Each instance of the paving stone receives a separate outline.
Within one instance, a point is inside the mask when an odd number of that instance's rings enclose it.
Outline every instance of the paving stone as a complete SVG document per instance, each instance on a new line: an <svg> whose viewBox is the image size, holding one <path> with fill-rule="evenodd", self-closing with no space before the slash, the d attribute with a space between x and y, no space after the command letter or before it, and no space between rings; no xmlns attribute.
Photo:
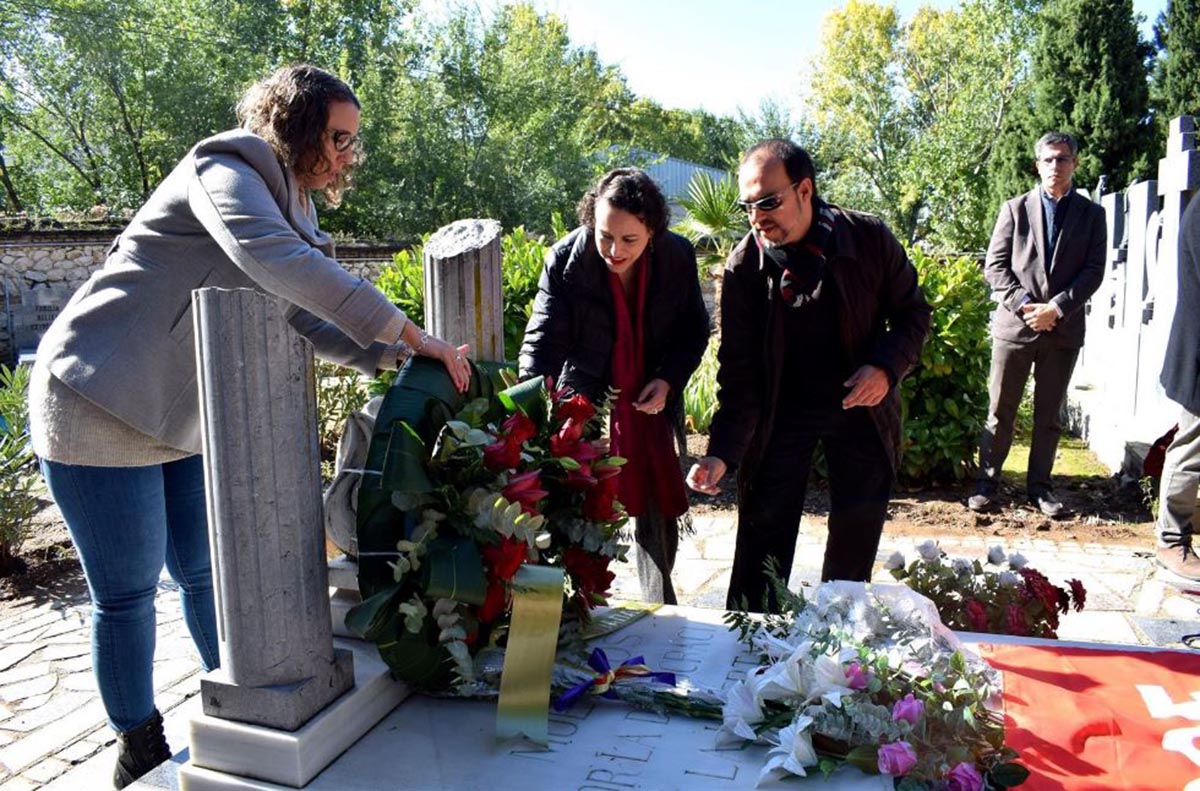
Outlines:
<svg viewBox="0 0 1200 791"><path fill-rule="evenodd" d="M47 661L22 664L0 674L0 687L52 673L51 663Z"/></svg>
<svg viewBox="0 0 1200 791"><path fill-rule="evenodd" d="M45 642L50 639L65 635L76 635L80 629L84 627L84 623L78 621L74 618L65 618L56 623L52 624L42 631L38 638L39 641Z"/></svg>
<svg viewBox="0 0 1200 791"><path fill-rule="evenodd" d="M27 711L36 709L50 701L51 695L47 693L27 698L15 704L16 711ZM9 723L8 727L16 727L13 723Z"/></svg>
<svg viewBox="0 0 1200 791"><path fill-rule="evenodd" d="M62 660L56 660L53 664L54 670L65 673L71 673L92 670L92 664L89 650L87 655L80 656Z"/></svg>
<svg viewBox="0 0 1200 791"><path fill-rule="evenodd" d="M90 643L84 642L73 642L71 643L57 644L44 646L40 654L40 658L46 660L56 660L73 658L86 655L90 655L91 648Z"/></svg>
<svg viewBox="0 0 1200 791"><path fill-rule="evenodd" d="M96 744L83 739L80 739L70 744L58 752L57 756L61 759L71 764L77 764L85 761L101 749L101 745Z"/></svg>
<svg viewBox="0 0 1200 791"><path fill-rule="evenodd" d="M43 784L50 782L70 769L70 764L58 758L51 757L37 763L25 770L21 775L27 778Z"/></svg>
<svg viewBox="0 0 1200 791"><path fill-rule="evenodd" d="M51 672L38 677L0 687L0 699L9 702L16 702L51 692L59 682L57 676Z"/></svg>
<svg viewBox="0 0 1200 791"><path fill-rule="evenodd" d="M48 627L62 618L58 612L42 612L28 618L19 619L16 623L0 629L0 641L6 643L23 642L29 639L29 634Z"/></svg>
<svg viewBox="0 0 1200 791"><path fill-rule="evenodd" d="M4 730L0 730L0 749L14 741L15 737L11 732Z"/></svg>
<svg viewBox="0 0 1200 791"><path fill-rule="evenodd" d="M1164 647L1185 647L1181 639L1186 635L1195 635L1200 634L1200 620L1178 620L1170 618L1154 618L1138 616L1132 616L1134 622L1143 633L1152 645Z"/></svg>
<svg viewBox="0 0 1200 791"><path fill-rule="evenodd" d="M15 776L0 782L0 791L24 791L41 788L41 784L21 776Z"/></svg>
<svg viewBox="0 0 1200 791"><path fill-rule="evenodd" d="M101 702L94 697L80 693L70 693L59 698L69 699L70 707L64 712L56 710L55 715L46 725L0 749L0 763L8 767L11 771L18 772L44 758L55 754L65 744L71 743L106 722L106 715ZM79 789L106 788L108 785L82 784L67 788Z"/></svg>
<svg viewBox="0 0 1200 791"><path fill-rule="evenodd" d="M94 692L98 690L97 680L94 674L90 670L73 673L61 681L60 689L71 691L81 691Z"/></svg>
<svg viewBox="0 0 1200 791"><path fill-rule="evenodd" d="M6 706L2 703L0 703L0 721L6 720L12 715L12 711Z"/></svg>
<svg viewBox="0 0 1200 791"><path fill-rule="evenodd" d="M74 766L68 771L44 787L43 791L75 791L108 789L112 787L112 774L116 759L117 751L115 747L109 747L93 755L81 763Z"/></svg>
<svg viewBox="0 0 1200 791"><path fill-rule="evenodd" d="M1137 644L1143 642L1124 614L1115 612L1090 612L1086 609L1078 613L1073 612L1062 619L1058 633L1060 640L1108 643Z"/></svg>
<svg viewBox="0 0 1200 791"><path fill-rule="evenodd" d="M0 671L6 671L13 667L25 659L31 654L38 649L38 645L19 643L10 645L0 649Z"/></svg>
<svg viewBox="0 0 1200 791"><path fill-rule="evenodd" d="M69 714L94 697L86 693L76 692L68 692L53 696L46 695L28 699L17 709L23 713L5 722L5 728L17 731L28 732L43 726Z"/></svg>

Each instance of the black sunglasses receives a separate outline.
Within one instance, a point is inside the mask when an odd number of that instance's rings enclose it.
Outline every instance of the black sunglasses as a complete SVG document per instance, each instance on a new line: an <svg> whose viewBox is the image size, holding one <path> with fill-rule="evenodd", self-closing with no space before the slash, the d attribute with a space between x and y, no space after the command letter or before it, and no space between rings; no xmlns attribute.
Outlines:
<svg viewBox="0 0 1200 791"><path fill-rule="evenodd" d="M795 186L798 182L792 182L788 187L775 193L753 201L737 200L736 205L748 214L752 208L762 212L771 212L778 208L784 200L782 196L787 190Z"/></svg>
<svg viewBox="0 0 1200 791"><path fill-rule="evenodd" d="M360 136L352 134L344 130L335 130L331 135L334 149L339 152L343 152L354 146L358 146L361 142Z"/></svg>

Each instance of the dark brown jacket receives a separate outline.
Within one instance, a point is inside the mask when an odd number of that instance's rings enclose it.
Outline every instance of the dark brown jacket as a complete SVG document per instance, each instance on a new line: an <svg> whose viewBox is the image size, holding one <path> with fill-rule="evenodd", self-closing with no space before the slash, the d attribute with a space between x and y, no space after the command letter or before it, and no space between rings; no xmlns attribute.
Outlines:
<svg viewBox="0 0 1200 791"><path fill-rule="evenodd" d="M831 206L837 218L827 269L839 294L838 323L843 346L854 368L870 363L887 371L893 385L881 403L868 409L896 471L899 467L901 436L901 409L899 383L917 362L929 328L931 309L919 287L917 273L898 241L879 218ZM708 454L722 459L729 466L741 464L740 478L747 481L771 433L777 402L784 355L783 305L774 268L763 263L754 235L747 235L732 253L725 267L721 300L721 345L719 353L718 394L719 406L711 424Z"/></svg>

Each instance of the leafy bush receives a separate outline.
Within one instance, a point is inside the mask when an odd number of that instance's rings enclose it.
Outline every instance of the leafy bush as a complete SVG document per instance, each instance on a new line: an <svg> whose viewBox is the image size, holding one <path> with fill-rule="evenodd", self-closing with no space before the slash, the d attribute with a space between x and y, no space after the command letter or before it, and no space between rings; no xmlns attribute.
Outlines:
<svg viewBox="0 0 1200 791"><path fill-rule="evenodd" d="M39 482L36 461L29 441L27 399L29 367L20 367L11 370L0 364L0 577L16 571L23 565L15 555L39 506L34 492Z"/></svg>
<svg viewBox="0 0 1200 791"><path fill-rule="evenodd" d="M719 345L719 336L714 333L709 339L708 345L697 369L693 374L686 387L683 396L683 408L688 432L707 433L717 406L717 388L716 375L718 367L717 356Z"/></svg>
<svg viewBox="0 0 1200 791"><path fill-rule="evenodd" d="M978 262L968 257L941 260L914 248L909 254L919 273L922 288L933 309L930 333L917 368L902 384L904 411L904 453L901 476L910 482L925 483L940 480L962 480L974 467L979 435L986 416L990 359L989 319L993 304Z"/></svg>
<svg viewBox="0 0 1200 791"><path fill-rule="evenodd" d="M330 363L322 361L317 364L316 381L318 436L319 441L322 479L327 483L332 479L334 462L346 421L351 413L361 408L369 398L368 387L359 372Z"/></svg>

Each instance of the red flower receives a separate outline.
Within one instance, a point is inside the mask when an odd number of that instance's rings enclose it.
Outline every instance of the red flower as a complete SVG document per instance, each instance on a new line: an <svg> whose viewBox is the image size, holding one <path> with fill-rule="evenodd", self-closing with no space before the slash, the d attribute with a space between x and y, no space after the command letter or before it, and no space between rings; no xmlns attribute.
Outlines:
<svg viewBox="0 0 1200 791"><path fill-rule="evenodd" d="M585 490L597 484L597 479L593 474L589 464L585 463L580 465L579 469L568 471L565 483L569 488Z"/></svg>
<svg viewBox="0 0 1200 791"><path fill-rule="evenodd" d="M566 570L574 580L577 591L582 594L589 607L600 603L597 599L604 599L608 594L608 590L615 578L615 574L608 570L609 558L601 555L594 555L576 546L571 546L563 554L563 563Z"/></svg>
<svg viewBox="0 0 1200 791"><path fill-rule="evenodd" d="M483 459L485 466L493 470L502 470L515 468L520 462L520 455L521 447L520 442L513 442L508 436L484 447Z"/></svg>
<svg viewBox="0 0 1200 791"><path fill-rule="evenodd" d="M966 606L966 612L968 620L972 629L977 632L985 632L987 627L987 614L983 605L977 599L970 599Z"/></svg>
<svg viewBox="0 0 1200 791"><path fill-rule="evenodd" d="M1086 600L1086 591L1081 581L1077 579L1071 579L1069 583L1074 601L1074 609L1078 612L1084 608Z"/></svg>
<svg viewBox="0 0 1200 791"><path fill-rule="evenodd" d="M563 420L574 421L582 425L595 416L596 410L587 398L579 393L557 402L555 410L556 417Z"/></svg>
<svg viewBox="0 0 1200 791"><path fill-rule="evenodd" d="M528 555L527 545L523 542L506 536L497 544L485 545L481 551L484 559L491 571L492 579L506 582L511 580L519 568L525 561Z"/></svg>
<svg viewBox="0 0 1200 791"><path fill-rule="evenodd" d="M616 519L619 515L615 508L616 486L616 480L612 476L600 480L597 485L588 490L581 508L584 517L593 521L610 522Z"/></svg>
<svg viewBox="0 0 1200 791"><path fill-rule="evenodd" d="M608 479L613 477L620 473L622 467L612 464L606 460L592 465L591 469L594 476L598 479Z"/></svg>
<svg viewBox="0 0 1200 791"><path fill-rule="evenodd" d="M1017 604L1013 603L1008 605L1005 612L1006 620L1006 630L1008 634L1015 635L1028 635L1029 629L1025 614L1021 607Z"/></svg>
<svg viewBox="0 0 1200 791"><path fill-rule="evenodd" d="M540 470L532 470L521 474L510 477L508 485L502 490L501 494L507 501L520 503L523 511L530 514L538 514L536 503L547 496L548 492L541 488Z"/></svg>
<svg viewBox="0 0 1200 791"><path fill-rule="evenodd" d="M517 411L502 423L501 427L509 441L519 444L534 438L538 432L532 420L523 412Z"/></svg>
<svg viewBox="0 0 1200 791"><path fill-rule="evenodd" d="M562 427L559 432L551 437L550 442L551 453L558 458L569 457L581 464L587 463L601 456L603 451L595 443L582 441L583 429L583 424L568 420Z"/></svg>
<svg viewBox="0 0 1200 791"><path fill-rule="evenodd" d="M504 614L507 603L507 595L506 586L498 581L492 581L489 585L484 601L476 615L481 623L491 623Z"/></svg>

